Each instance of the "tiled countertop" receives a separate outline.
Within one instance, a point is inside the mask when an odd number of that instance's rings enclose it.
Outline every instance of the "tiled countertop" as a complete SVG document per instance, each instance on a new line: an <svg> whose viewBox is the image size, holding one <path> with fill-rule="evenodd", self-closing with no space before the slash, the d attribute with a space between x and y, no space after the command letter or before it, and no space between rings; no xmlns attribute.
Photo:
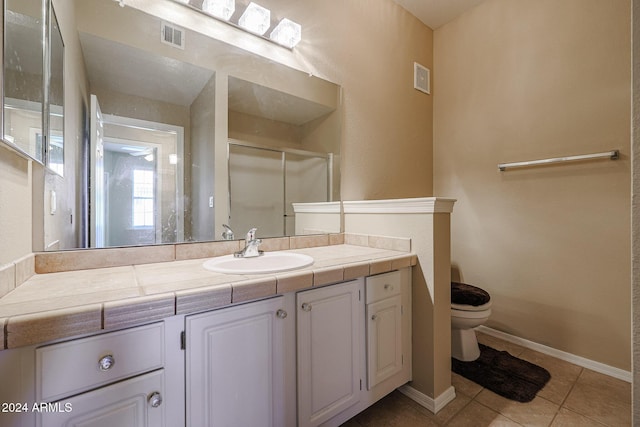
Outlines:
<svg viewBox="0 0 640 427"><path fill-rule="evenodd" d="M307 254L314 258L314 264L298 270L274 274L250 275L231 275L212 272L203 268L204 258L148 264L36 274L0 299L0 349L20 347L72 336L137 325L176 315L198 312L231 304L390 271L416 264L416 256L408 252L344 244L311 248L295 249L294 252Z"/></svg>

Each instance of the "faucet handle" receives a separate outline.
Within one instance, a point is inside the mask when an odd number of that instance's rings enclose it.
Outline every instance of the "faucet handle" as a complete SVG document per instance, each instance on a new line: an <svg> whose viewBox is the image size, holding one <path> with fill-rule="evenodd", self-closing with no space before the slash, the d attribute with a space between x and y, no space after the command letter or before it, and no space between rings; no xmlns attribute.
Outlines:
<svg viewBox="0 0 640 427"><path fill-rule="evenodd" d="M222 235L223 239L228 240L234 240L234 233L232 229L226 224L222 224L224 230L222 233Z"/></svg>
<svg viewBox="0 0 640 427"><path fill-rule="evenodd" d="M248 242L254 240L255 240L257 229L258 228L252 228L247 232L246 237L246 241Z"/></svg>

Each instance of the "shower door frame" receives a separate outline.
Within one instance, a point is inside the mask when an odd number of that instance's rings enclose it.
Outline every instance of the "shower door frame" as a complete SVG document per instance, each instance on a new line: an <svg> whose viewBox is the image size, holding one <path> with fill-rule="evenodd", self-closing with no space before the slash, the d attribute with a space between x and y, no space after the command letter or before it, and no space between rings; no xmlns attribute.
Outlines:
<svg viewBox="0 0 640 427"><path fill-rule="evenodd" d="M287 201L286 194L287 189L286 180L286 153L293 154L311 158L321 158L326 160L327 170L327 201L331 203L333 192L333 153L324 153L285 147L270 146L241 140L229 137L227 147L228 196L228 213L229 211L228 221L231 221L231 181L230 146L236 146L281 153L281 160L282 186L284 194L283 203L282 235L286 237L287 221Z"/></svg>

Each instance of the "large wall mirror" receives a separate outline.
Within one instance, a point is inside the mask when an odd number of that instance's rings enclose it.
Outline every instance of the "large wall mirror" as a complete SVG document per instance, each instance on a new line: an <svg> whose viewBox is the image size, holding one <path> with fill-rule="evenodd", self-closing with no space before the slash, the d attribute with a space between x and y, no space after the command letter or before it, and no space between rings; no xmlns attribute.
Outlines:
<svg viewBox="0 0 640 427"><path fill-rule="evenodd" d="M44 78L44 50L45 18L42 0L4 0L4 56L3 79L4 92L3 109L4 140L19 150L37 161L44 163L43 130Z"/></svg>
<svg viewBox="0 0 640 427"><path fill-rule="evenodd" d="M4 142L22 154L48 166L55 173L62 175L64 162L64 139L63 135L64 117L64 44L53 5L50 0L4 0L4 20L3 115Z"/></svg>
<svg viewBox="0 0 640 427"><path fill-rule="evenodd" d="M189 6L173 0L53 0L56 21L64 40L64 80L57 81L54 71L50 87L52 141L59 124L68 124L59 130L64 142L58 154L51 150L51 162L73 159L73 171L64 175L75 201L69 203L75 225L65 230L75 235L54 248L103 247L222 240L225 223L234 230L236 238L242 238L249 227L258 227L260 237L292 235L295 231L292 203L327 202L340 199L339 171L341 122L340 86L211 37L211 25L238 33L235 37L255 38L250 43L270 43L217 21L198 10L202 0L192 0ZM60 89L65 94L64 119L55 115ZM34 47L27 49L37 62L39 45L33 40ZM60 234L59 230L45 230L45 237ZM5 107L13 98L5 92ZM43 102L34 94L32 103ZM280 46L284 55L294 55ZM5 26L11 16L5 13ZM245 6L236 1L238 10Z"/></svg>

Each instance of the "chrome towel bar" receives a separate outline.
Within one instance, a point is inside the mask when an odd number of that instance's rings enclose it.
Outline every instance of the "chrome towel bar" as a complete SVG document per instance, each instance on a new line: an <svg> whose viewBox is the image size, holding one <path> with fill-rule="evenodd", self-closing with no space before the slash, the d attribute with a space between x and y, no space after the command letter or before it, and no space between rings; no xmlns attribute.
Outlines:
<svg viewBox="0 0 640 427"><path fill-rule="evenodd" d="M611 151L599 153L579 155L560 157L528 161L505 163L498 164L498 168L500 171L504 171L508 168L521 167L533 166L567 162L569 161L590 160L607 158L613 160L617 160L619 157L619 150L611 150Z"/></svg>

